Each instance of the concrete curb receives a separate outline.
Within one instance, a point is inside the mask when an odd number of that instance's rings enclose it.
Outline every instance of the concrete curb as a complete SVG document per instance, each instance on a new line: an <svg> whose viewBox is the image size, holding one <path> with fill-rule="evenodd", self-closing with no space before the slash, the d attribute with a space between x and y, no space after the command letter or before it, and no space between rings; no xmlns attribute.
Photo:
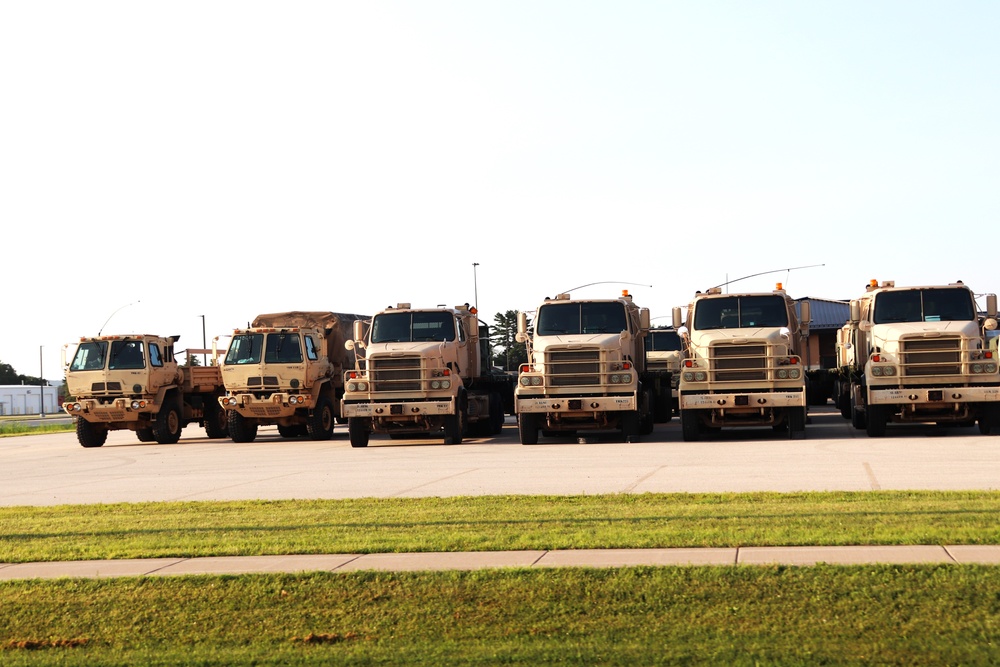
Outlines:
<svg viewBox="0 0 1000 667"><path fill-rule="evenodd" d="M973 564L1000 565L1000 545L910 545L880 546L822 546L711 548L541 550L530 551L284 555L232 557L166 558L15 563L0 563L0 581L31 579L137 577L145 576L226 575L287 572L422 571L516 568L668 566L736 566L770 565L809 566L819 564L846 565L882 564Z"/></svg>

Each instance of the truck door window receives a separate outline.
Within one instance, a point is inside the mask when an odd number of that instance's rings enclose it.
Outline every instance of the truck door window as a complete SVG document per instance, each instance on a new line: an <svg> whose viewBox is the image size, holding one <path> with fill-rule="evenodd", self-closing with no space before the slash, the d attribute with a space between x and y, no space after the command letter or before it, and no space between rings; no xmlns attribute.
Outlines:
<svg viewBox="0 0 1000 667"><path fill-rule="evenodd" d="M90 342L81 343L77 349L70 367L70 371L97 370L103 369L107 350L107 341L94 341Z"/></svg>
<svg viewBox="0 0 1000 667"><path fill-rule="evenodd" d="M306 355L309 360L314 361L318 359L318 354L316 346L314 341L312 337L306 334L305 339Z"/></svg>
<svg viewBox="0 0 1000 667"><path fill-rule="evenodd" d="M141 341L112 341L111 347L110 358L108 366L109 370L137 369L141 369L145 367L145 363Z"/></svg>
<svg viewBox="0 0 1000 667"><path fill-rule="evenodd" d="M233 364L253 364L260 363L261 353L263 345L263 334L243 334L234 336L230 344L224 363L228 365Z"/></svg>
<svg viewBox="0 0 1000 667"><path fill-rule="evenodd" d="M265 355L264 357L265 363L301 363L303 358L300 343L300 338L299 334L272 333L267 336Z"/></svg>
<svg viewBox="0 0 1000 667"><path fill-rule="evenodd" d="M162 367L163 364L159 349L159 345L155 343L150 343L148 346L150 362L151 367Z"/></svg>

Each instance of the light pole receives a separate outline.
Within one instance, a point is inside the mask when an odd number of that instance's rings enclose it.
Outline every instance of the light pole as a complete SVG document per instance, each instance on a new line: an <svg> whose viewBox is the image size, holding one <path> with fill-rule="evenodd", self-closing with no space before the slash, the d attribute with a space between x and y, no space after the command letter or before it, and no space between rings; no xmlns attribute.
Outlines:
<svg viewBox="0 0 1000 667"><path fill-rule="evenodd" d="M205 315L201 315L203 332L203 349L207 349L207 343L205 321ZM203 353L203 365L207 366L207 353Z"/></svg>
<svg viewBox="0 0 1000 667"><path fill-rule="evenodd" d="M44 407L44 397L45 393L44 390L45 382L43 376L43 356L42 351L44 346L39 345L40 378L39 376L40 384L40 417L44 418L45 414Z"/></svg>
<svg viewBox="0 0 1000 667"><path fill-rule="evenodd" d="M473 262L472 266L474 271L474 304L478 312L478 299L477 276L477 271L476 267L480 266L478 262Z"/></svg>

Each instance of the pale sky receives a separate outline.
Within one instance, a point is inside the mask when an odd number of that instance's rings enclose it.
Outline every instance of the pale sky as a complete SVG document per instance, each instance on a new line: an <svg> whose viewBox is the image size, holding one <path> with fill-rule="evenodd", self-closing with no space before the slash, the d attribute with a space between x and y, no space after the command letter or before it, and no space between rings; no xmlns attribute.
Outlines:
<svg viewBox="0 0 1000 667"><path fill-rule="evenodd" d="M978 293L997 291L995 239L1000 142L1000 2L828 1L417 2L43 2L0 2L0 295L0 360L24 375L40 374L54 383L62 378L61 349L82 336L125 333L182 334L178 349L202 346L202 314L209 340L244 325L259 313L301 309L369 314L403 300L419 307L477 302L486 322L499 310L533 310L544 297L586 284L575 297L615 297L625 288L663 324L695 291L748 275L799 267L736 282L731 291L770 290L780 280L793 297L854 298L870 278L922 285L963 280Z"/></svg>

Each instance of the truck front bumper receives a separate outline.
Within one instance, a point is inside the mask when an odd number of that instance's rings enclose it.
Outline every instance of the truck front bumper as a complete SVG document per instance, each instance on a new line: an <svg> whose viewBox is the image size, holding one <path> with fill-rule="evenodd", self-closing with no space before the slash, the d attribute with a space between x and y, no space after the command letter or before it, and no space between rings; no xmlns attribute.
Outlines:
<svg viewBox="0 0 1000 667"><path fill-rule="evenodd" d="M419 419L426 416L450 415L455 414L454 402L450 400L440 401L386 402L363 402L359 403L342 401L341 408L341 416L349 418L383 418L388 420Z"/></svg>
<svg viewBox="0 0 1000 667"><path fill-rule="evenodd" d="M152 401L144 401L143 407L132 408L132 399L115 399L111 404L105 404L92 400L87 399L73 402L69 405L80 405L80 410L72 409L68 406L64 406L64 411L68 414L90 422L109 424L137 422L143 419L147 419L159 409Z"/></svg>
<svg viewBox="0 0 1000 667"><path fill-rule="evenodd" d="M964 403L987 403L1000 401L1000 387L973 386L940 388L906 387L881 388L868 385L868 403L878 405L899 405L908 404L936 406Z"/></svg>
<svg viewBox="0 0 1000 667"><path fill-rule="evenodd" d="M732 411L754 411L773 408L803 407L807 405L806 391L788 392L763 392L743 393L739 392L704 394L685 394L682 389L679 400L680 410L706 410L710 409Z"/></svg>
<svg viewBox="0 0 1000 667"><path fill-rule="evenodd" d="M277 393L265 398L259 398L251 394L239 394L231 396L219 397L218 401L225 410L235 411L245 418L254 419L274 419L292 416L300 409L312 410L315 406L315 402L312 397L299 394ZM289 401L292 396L305 398L303 402L294 404ZM235 399L235 404L231 404L231 399Z"/></svg>
<svg viewBox="0 0 1000 667"><path fill-rule="evenodd" d="M638 410L638 403L637 396L633 394L620 396L588 397L559 396L523 398L519 397L515 399L515 409L517 413L555 414L567 416L581 416L591 413L633 411Z"/></svg>

